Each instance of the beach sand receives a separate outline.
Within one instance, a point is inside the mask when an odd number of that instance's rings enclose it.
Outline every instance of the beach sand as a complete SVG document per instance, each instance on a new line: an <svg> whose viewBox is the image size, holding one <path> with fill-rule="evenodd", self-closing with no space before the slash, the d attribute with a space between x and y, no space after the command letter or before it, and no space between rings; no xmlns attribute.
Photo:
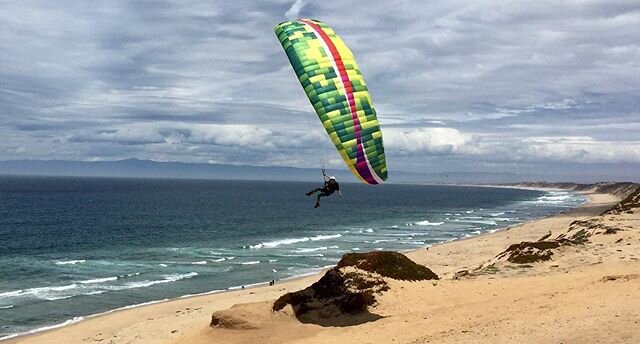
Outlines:
<svg viewBox="0 0 640 344"><path fill-rule="evenodd" d="M430 268L440 276L441 280L416 282L389 280L390 290L377 297L379 303L370 309L370 314L338 318L331 326L303 323L294 317L290 308L277 312L270 311L273 301L286 292L302 289L319 279L320 274L261 287L180 299L116 312L91 318L70 326L7 340L5 343L244 343L556 343L640 343L640 212L600 215L620 200L610 194L590 194L588 204L564 213L493 233L442 244L408 253L411 259ZM495 257L510 246L525 241L536 241L542 237L555 238L560 235L572 235L581 231L590 233L589 242L581 245L565 245L553 250L552 260L528 264L516 264ZM209 327L211 316L215 311L228 320L231 328Z"/></svg>

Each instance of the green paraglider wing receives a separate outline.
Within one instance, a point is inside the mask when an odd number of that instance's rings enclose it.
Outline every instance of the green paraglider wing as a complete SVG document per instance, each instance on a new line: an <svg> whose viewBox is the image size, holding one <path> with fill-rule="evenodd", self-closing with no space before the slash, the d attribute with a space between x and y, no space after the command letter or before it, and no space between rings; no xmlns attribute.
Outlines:
<svg viewBox="0 0 640 344"><path fill-rule="evenodd" d="M318 116L336 148L353 174L366 184L379 184L387 179L387 170L382 135L375 111L365 83L351 51L329 26L317 20L301 19L294 21L288 21L275 26L275 32L284 49L295 72Z"/></svg>

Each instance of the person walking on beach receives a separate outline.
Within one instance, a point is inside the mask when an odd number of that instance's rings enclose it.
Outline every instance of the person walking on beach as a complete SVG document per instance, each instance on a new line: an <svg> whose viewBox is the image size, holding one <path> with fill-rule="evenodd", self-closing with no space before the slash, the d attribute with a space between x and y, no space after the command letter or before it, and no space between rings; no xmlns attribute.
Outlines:
<svg viewBox="0 0 640 344"><path fill-rule="evenodd" d="M334 176L326 176L323 170L324 182L324 186L320 188L315 189L306 193L307 196L310 196L315 193L319 192L317 196L316 201L314 208L318 208L320 205L320 197L327 197L331 195L337 190L341 198L343 196L340 190L339 184Z"/></svg>

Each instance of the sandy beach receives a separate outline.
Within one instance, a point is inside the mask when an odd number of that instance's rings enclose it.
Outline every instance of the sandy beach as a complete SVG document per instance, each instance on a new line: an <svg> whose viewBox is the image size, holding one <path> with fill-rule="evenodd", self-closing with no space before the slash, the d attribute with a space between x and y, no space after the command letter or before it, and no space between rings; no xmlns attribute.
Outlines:
<svg viewBox="0 0 640 344"><path fill-rule="evenodd" d="M567 212L493 233L442 244L408 253L408 257L438 273L440 280L416 282L389 280L390 290L378 296L378 303L369 309L370 315L338 319L330 326L301 322L288 311L271 312L273 301L285 293L305 288L320 278L320 274L260 287L179 299L115 312L90 318L72 325L26 336L9 339L3 343L259 343L555 343L636 343L640 342L640 249L640 212L636 210L601 214L620 202L620 198L610 194L591 193L587 204ZM543 239L566 243L545 252L553 255L546 261L518 264L505 259L512 253L504 251L511 245ZM215 312L235 322L233 328L210 327L211 314ZM583 234L588 236L588 240L576 241Z"/></svg>

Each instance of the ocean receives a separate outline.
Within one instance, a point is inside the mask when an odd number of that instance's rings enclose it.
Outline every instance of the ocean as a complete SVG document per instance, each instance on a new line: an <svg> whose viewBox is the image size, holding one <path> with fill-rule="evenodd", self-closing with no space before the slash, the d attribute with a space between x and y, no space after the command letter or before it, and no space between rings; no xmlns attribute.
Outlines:
<svg viewBox="0 0 640 344"><path fill-rule="evenodd" d="M302 182L26 177L0 177L0 339L75 322L89 316L121 308L190 295L228 290L310 274L335 264L344 253L377 250L409 250L489 232L576 207L585 201L584 196L567 192L462 186L409 185L386 184L374 187L360 184L340 184L345 198L336 195L323 199L321 208L313 209L314 199L304 194L318 184Z"/></svg>

